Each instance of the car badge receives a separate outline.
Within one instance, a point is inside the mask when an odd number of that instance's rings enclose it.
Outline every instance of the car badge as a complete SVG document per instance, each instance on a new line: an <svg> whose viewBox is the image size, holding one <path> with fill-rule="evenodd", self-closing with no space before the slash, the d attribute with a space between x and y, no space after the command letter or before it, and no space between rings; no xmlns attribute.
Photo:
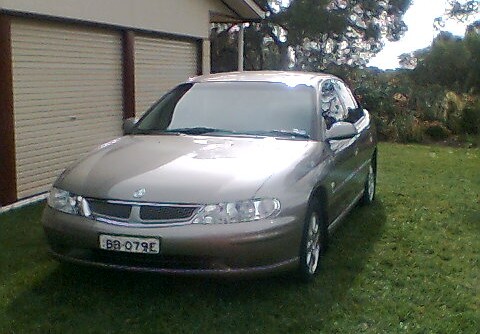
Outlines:
<svg viewBox="0 0 480 334"><path fill-rule="evenodd" d="M134 198L140 198L144 196L146 192L146 190L147 189L144 188L140 189L134 192L133 195Z"/></svg>

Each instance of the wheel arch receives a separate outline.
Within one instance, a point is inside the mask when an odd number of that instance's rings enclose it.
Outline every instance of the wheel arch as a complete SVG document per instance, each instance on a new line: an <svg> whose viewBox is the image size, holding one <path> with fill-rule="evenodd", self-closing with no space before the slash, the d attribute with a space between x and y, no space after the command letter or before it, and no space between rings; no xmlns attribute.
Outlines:
<svg viewBox="0 0 480 334"><path fill-rule="evenodd" d="M321 211L322 217L322 218L327 224L328 226L329 220L328 209L329 203L328 194L326 188L323 184L318 184L312 191L309 199L309 203L313 202L311 201L316 201L319 205Z"/></svg>
<svg viewBox="0 0 480 334"><path fill-rule="evenodd" d="M375 147L374 151L372 155L372 159L374 171L376 174L377 170L377 161L378 151L378 147Z"/></svg>

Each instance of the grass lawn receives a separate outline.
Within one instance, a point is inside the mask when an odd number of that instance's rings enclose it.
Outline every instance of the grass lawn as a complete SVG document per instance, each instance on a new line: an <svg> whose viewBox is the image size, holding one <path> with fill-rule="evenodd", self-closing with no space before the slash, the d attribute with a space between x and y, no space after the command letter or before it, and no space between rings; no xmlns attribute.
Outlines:
<svg viewBox="0 0 480 334"><path fill-rule="evenodd" d="M43 205L35 205L0 216L0 333L159 333L163 332L186 333L304 333L312 332L337 333L397 333L477 333L480 328L480 150L407 145L381 144L379 150L378 196L375 205L355 209L333 236L330 249L323 260L321 273L313 284L299 284L288 275L263 279L235 281L192 278L163 277L151 274L126 273L71 266L61 266L49 258L39 221Z"/></svg>

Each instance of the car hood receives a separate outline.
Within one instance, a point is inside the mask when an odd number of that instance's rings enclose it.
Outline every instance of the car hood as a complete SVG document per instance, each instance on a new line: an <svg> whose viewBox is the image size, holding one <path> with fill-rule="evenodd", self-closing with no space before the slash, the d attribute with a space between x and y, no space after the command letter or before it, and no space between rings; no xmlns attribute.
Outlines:
<svg viewBox="0 0 480 334"><path fill-rule="evenodd" d="M265 181L275 173L294 167L305 155L312 142L306 141L269 138L199 136L175 135L160 135L158 136L126 136L105 144L65 171L56 182L55 186L86 197L109 199L152 202L189 203L214 203L252 198ZM135 198L134 193L140 189L145 189L145 194L140 198Z"/></svg>

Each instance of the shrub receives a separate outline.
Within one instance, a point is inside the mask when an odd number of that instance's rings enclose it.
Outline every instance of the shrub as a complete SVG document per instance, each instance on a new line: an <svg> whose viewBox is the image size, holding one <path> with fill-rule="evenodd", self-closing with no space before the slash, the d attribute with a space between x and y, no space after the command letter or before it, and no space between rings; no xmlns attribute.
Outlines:
<svg viewBox="0 0 480 334"><path fill-rule="evenodd" d="M420 143L424 141L424 134L422 126L418 119L412 115L398 115L393 124L395 129L395 136L394 140L403 143L407 143L411 142Z"/></svg>
<svg viewBox="0 0 480 334"><path fill-rule="evenodd" d="M435 121L431 122L424 122L424 133L434 140L442 140L446 139L450 136L450 132L445 125L438 121Z"/></svg>
<svg viewBox="0 0 480 334"><path fill-rule="evenodd" d="M436 85L430 85L425 87L419 86L413 87L411 97L409 103L410 108L416 110L416 116L420 119L426 121L445 121L444 109L445 110L443 101L445 97L445 90L443 87Z"/></svg>
<svg viewBox="0 0 480 334"><path fill-rule="evenodd" d="M379 139L383 140L407 143L412 142L422 143L426 140L444 140L454 135L453 139L462 141L466 135L475 136L480 133L480 97L475 90L454 92L448 87L436 83L420 84L412 79L408 72L403 71L375 73L365 70L354 73L359 74L352 78L352 85L363 106L370 111L376 123Z"/></svg>
<svg viewBox="0 0 480 334"><path fill-rule="evenodd" d="M469 105L463 110L461 121L461 126L464 133L469 134L480 134L480 101L475 104Z"/></svg>
<svg viewBox="0 0 480 334"><path fill-rule="evenodd" d="M452 133L457 134L462 134L462 117L463 109L465 108L465 104L464 97L453 92L448 92L445 96L443 103L444 105L445 113L444 117L447 127Z"/></svg>

